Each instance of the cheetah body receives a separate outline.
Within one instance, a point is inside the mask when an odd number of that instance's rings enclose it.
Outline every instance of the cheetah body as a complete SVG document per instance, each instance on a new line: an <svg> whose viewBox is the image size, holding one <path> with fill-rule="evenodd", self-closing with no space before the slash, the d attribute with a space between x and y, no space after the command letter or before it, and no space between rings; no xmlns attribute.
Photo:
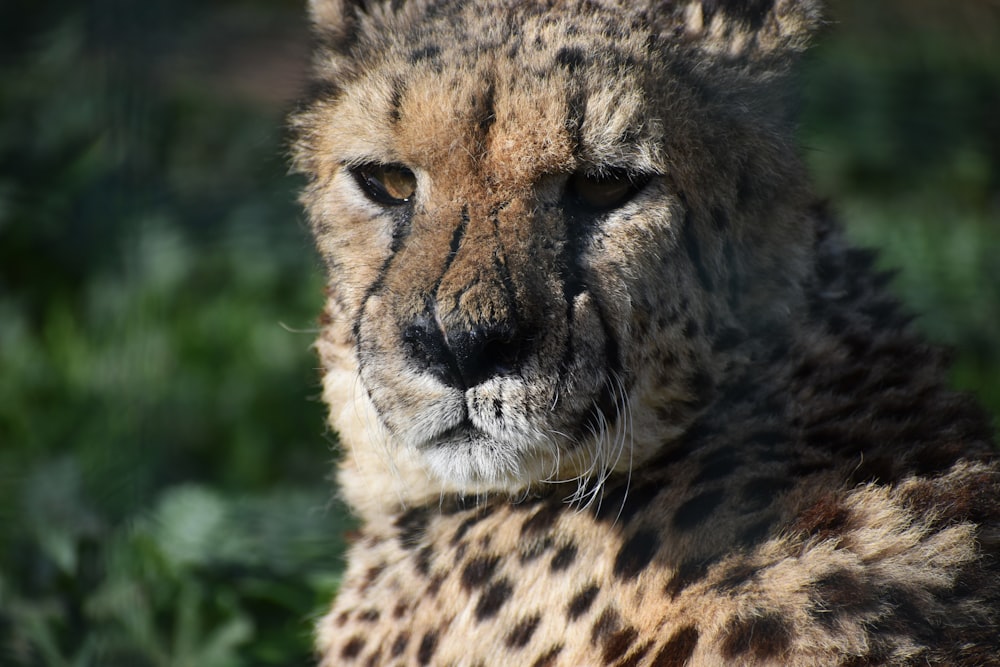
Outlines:
<svg viewBox="0 0 1000 667"><path fill-rule="evenodd" d="M820 20L815 3L573 0L554 2L419 0L357 2L312 0L312 15L319 37L315 94L294 117L296 166L309 179L303 197L330 280L319 350L332 422L345 446L339 488L362 522L337 599L317 629L323 665L1000 665L1000 478L988 419L970 400L946 388L943 355L912 332L867 252L852 248L812 193L795 153L779 93L784 74Z"/></svg>

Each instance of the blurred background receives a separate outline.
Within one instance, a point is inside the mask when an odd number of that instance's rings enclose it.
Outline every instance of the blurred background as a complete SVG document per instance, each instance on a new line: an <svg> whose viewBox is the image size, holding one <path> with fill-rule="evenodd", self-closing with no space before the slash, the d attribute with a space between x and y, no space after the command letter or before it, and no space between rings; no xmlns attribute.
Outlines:
<svg viewBox="0 0 1000 667"><path fill-rule="evenodd" d="M310 351L323 283L287 168L283 119L302 87L309 53L303 0L4 0L0 8L0 664L16 666L149 666L308 665L311 623L336 591L348 518L329 481L337 438L324 429L315 359ZM915 325L956 350L955 385L974 391L1000 416L1000 48L1000 6L992 0L834 0L832 26L801 69L801 139L820 191L831 198L859 242L883 248L882 264L899 269L894 288L919 316Z"/></svg>

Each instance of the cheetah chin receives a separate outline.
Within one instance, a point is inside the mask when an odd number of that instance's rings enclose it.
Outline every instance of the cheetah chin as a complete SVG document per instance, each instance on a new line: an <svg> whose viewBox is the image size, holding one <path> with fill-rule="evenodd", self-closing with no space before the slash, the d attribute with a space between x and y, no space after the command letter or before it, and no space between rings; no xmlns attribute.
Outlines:
<svg viewBox="0 0 1000 667"><path fill-rule="evenodd" d="M342 446L337 488L361 522L336 599L316 629L322 665L722 666L919 665L1000 666L1000 473L989 417L969 398L948 389L946 356L915 334L869 252L852 247L808 181L782 94L789 73L822 21L817 0L310 0L317 42L312 93L292 117L294 168L307 179L302 198L329 280L319 339L324 398Z"/></svg>

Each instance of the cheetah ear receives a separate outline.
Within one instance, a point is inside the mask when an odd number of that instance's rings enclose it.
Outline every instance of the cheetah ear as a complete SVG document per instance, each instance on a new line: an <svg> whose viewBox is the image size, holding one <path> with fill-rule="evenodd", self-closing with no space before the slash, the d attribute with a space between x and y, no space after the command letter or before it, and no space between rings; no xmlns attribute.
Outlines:
<svg viewBox="0 0 1000 667"><path fill-rule="evenodd" d="M403 4L400 0L350 0L308 0L309 13L315 32L325 45L335 48L351 42L356 36L361 20L366 16L377 16L383 13L393 11Z"/></svg>
<svg viewBox="0 0 1000 667"><path fill-rule="evenodd" d="M314 31L325 45L334 46L350 38L357 28L357 17L358 9L364 9L367 3L363 0L308 0L308 8Z"/></svg>
<svg viewBox="0 0 1000 667"><path fill-rule="evenodd" d="M713 56L750 66L761 65L767 68L787 64L790 58L805 50L812 36L822 24L822 0L691 0L680 5L679 25L674 26L684 41Z"/></svg>

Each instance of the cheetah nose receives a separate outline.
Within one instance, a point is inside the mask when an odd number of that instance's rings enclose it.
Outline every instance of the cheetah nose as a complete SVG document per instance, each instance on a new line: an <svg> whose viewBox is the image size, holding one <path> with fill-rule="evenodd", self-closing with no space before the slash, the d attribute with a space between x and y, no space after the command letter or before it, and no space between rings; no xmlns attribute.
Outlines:
<svg viewBox="0 0 1000 667"><path fill-rule="evenodd" d="M528 352L528 341L512 323L504 322L478 325L468 329L450 332L448 338L460 374L467 386L475 386L495 376L513 374L521 366Z"/></svg>
<svg viewBox="0 0 1000 667"><path fill-rule="evenodd" d="M453 328L444 333L430 317L420 317L403 330L403 340L411 358L445 383L455 387L466 388L474 387L496 376L514 374L522 364L530 351L529 340L515 323L510 321L486 322L463 328Z"/></svg>

